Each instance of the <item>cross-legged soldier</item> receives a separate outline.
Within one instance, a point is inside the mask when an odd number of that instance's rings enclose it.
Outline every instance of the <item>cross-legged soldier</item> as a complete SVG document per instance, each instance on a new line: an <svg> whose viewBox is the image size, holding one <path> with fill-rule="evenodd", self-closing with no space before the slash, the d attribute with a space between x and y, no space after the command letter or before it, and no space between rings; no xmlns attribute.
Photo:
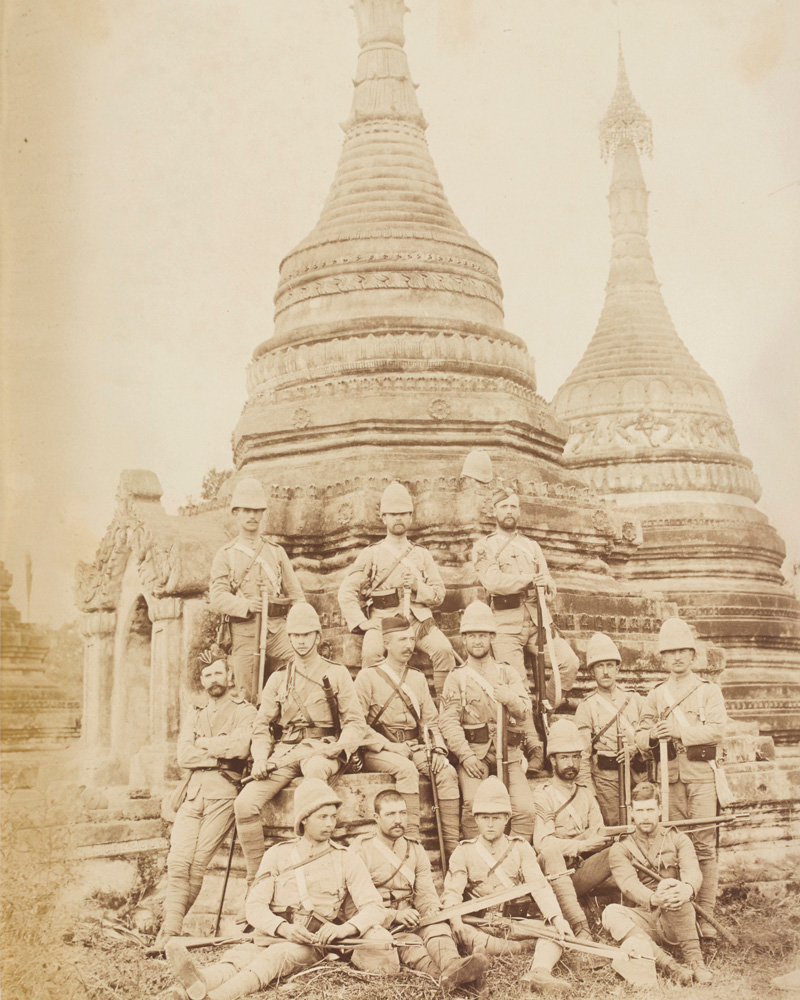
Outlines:
<svg viewBox="0 0 800 1000"><path fill-rule="evenodd" d="M702 984L710 982L712 977L705 965L700 947L694 908L691 901L698 893L702 879L695 851L690 838L676 829L662 826L659 821L660 807L658 788L645 781L633 789L631 817L635 831L610 847L610 863L613 880L635 906L612 904L603 909L602 924L617 941L644 938L659 967L683 985L688 985L693 979ZM679 966L661 945L679 947L691 970ZM654 874L649 875L634 866L640 865Z"/></svg>
<svg viewBox="0 0 800 1000"><path fill-rule="evenodd" d="M451 644L434 622L431 609L439 606L445 597L445 586L431 554L425 548L410 541L406 535L413 519L413 501L407 489L395 480L383 491L380 508L381 518L386 528L386 537L360 553L343 579L338 592L338 600L342 614L350 630L363 635L362 666L371 666L383 659L384 652L380 628L381 618L403 613L408 616L414 629L416 647L426 654L432 662L435 691L440 696L445 677L456 663Z"/></svg>
<svg viewBox="0 0 800 1000"><path fill-rule="evenodd" d="M212 610L229 617L232 644L230 659L240 696L256 705L258 697L260 680L258 676L259 646L258 622L262 615L267 615L264 655L283 663L293 655L287 638L285 618L290 603L304 600L303 592L287 554L281 546L261 535L261 524L267 501L261 484L256 479L242 479L235 486L231 500L231 512L238 525L238 536L218 550L212 563L210 580L209 599Z"/></svg>
<svg viewBox="0 0 800 1000"><path fill-rule="evenodd" d="M406 618L396 616L382 619L381 624L386 656L378 665L362 669L356 677L355 686L369 729L363 743L364 770L391 774L406 803L408 832L411 839L419 839L420 800L419 791L419 774L436 781L444 843L449 856L459 842L460 800L457 774L447 759L447 749L439 730L438 717L424 674L408 667L415 645L414 629Z"/></svg>
<svg viewBox="0 0 800 1000"><path fill-rule="evenodd" d="M167 888L164 906L164 917L158 938L158 946L162 946L172 937L181 933L184 916L189 910L200 892L207 867L233 824L235 799L239 789L239 779L245 767L256 711L253 705L232 695L231 690L233 682L224 653L216 646L200 655L199 681L207 696L207 704L190 710L180 732L177 748L178 765L189 770L183 793L184 797L173 822L167 861Z"/></svg>
<svg viewBox="0 0 800 1000"><path fill-rule="evenodd" d="M363 970L392 971L400 966L391 946L391 934L382 927L386 911L362 861L343 846L331 840L341 799L325 782L314 778L303 781L295 790L295 840L276 844L265 853L246 903L248 921L255 929L254 942L238 944L223 954L220 961L202 968L176 938L167 945L168 962L181 985L179 996L193 1000L234 1000L262 990L279 977L284 978L319 961L326 954L326 947L344 938L361 937L366 945L353 948L352 963ZM343 920L345 906L350 915Z"/></svg>
<svg viewBox="0 0 800 1000"><path fill-rule="evenodd" d="M496 776L489 776L477 789L471 808L479 834L476 838L463 841L451 857L442 896L442 906L447 907L460 903L465 897L480 898L525 883L532 883L534 887L529 895L506 905L503 912L526 917L532 903L557 932L563 935L569 933L569 926L563 917L557 900L537 862L534 850L524 838L505 835L504 831L511 813L511 802L506 788ZM465 947L484 950L491 955L514 953L529 949L533 944L508 939L491 920L497 909L489 908L480 917L450 918L454 935ZM523 979L532 989L542 992L568 992L568 984L553 977L552 970L562 954L562 947L556 942L540 939L536 941L532 964ZM524 930L515 928L515 938L526 936Z"/></svg>
<svg viewBox="0 0 800 1000"><path fill-rule="evenodd" d="M587 919L578 899L610 877L609 849L610 838L605 835L602 815L596 799L590 790L577 782L583 747L583 741L574 723L566 719L559 719L551 725L548 741L548 751L553 771L552 778L533 792L536 808L536 824L533 843L545 874L552 877L552 886L564 914L577 938L592 939ZM577 869L571 877L565 873L571 868Z"/></svg>
<svg viewBox="0 0 800 1000"><path fill-rule="evenodd" d="M321 630L320 619L311 604L299 603L292 606L287 619L287 630L295 654L288 666L273 673L266 682L254 727L251 748L253 763L251 773L253 780L243 788L235 803L237 831L246 862L248 883L252 883L262 859L265 847L261 813L263 806L299 775L327 780L336 775L364 736L365 722L348 668L321 657L318 652ZM273 728L280 726L280 737L276 740Z"/></svg>
<svg viewBox="0 0 800 1000"><path fill-rule="evenodd" d="M659 740L668 740L669 819L697 819L716 816L717 812L717 748L722 739L727 718L723 696L718 685L704 681L693 672L697 646L691 627L680 618L670 618L663 623L659 632L658 649L664 666L669 673L667 680L653 689L646 697L636 735L638 746L659 755ZM708 912L713 913L718 890L719 874L715 827L695 831L691 834L703 879L697 901ZM713 926L702 918L699 923L701 936L714 939L718 934Z"/></svg>
<svg viewBox="0 0 800 1000"><path fill-rule="evenodd" d="M620 785L619 777L620 763L624 766L626 746L632 783L645 777L646 765L635 744L635 732L643 699L635 692L628 691L617 683L621 661L619 650L611 638L603 633L595 633L588 641L586 655L587 670L593 673L597 686L577 706L574 721L585 743L578 780L595 793L606 826L614 826L622 824L619 807Z"/></svg>
<svg viewBox="0 0 800 1000"><path fill-rule="evenodd" d="M556 597L556 585L549 571L545 557L538 543L520 534L517 529L520 517L519 497L511 489L501 488L494 493L493 500L497 529L494 533L477 541L473 547L472 559L475 570L488 595L488 601L495 615L497 633L493 642L494 655L499 661L511 664L523 678L527 678L523 653L535 654L537 646L538 620L536 586L543 586L548 602ZM558 669L562 695L570 691L576 679L579 665L578 657L561 635L555 635L553 641L557 664L551 664L551 670ZM545 695L551 706L557 708L552 677L547 682Z"/></svg>
<svg viewBox="0 0 800 1000"><path fill-rule="evenodd" d="M450 751L459 759L458 774L462 795L462 831L467 838L477 834L472 805L478 787L502 757L497 730L498 713L502 710L506 725L508 752L506 767L512 808L511 831L530 840L533 830L535 808L531 791L521 765L523 757L520 746L524 738L524 722L531 714L531 700L523 680L512 666L495 660L491 654L491 645L495 630L494 618L488 606L476 600L465 609L460 626L468 656L467 661L449 674L445 683L439 722L440 730Z"/></svg>
<svg viewBox="0 0 800 1000"><path fill-rule="evenodd" d="M435 915L440 909L440 901L433 882L430 860L419 841L406 835L407 815L404 797L396 790L383 790L376 795L373 806L377 830L355 840L349 847L365 864L387 910L384 927L390 928L398 945L399 958L402 964L440 979L440 985L446 989L478 979L488 968L488 959L482 951L464 959L460 956L449 924L444 921L419 927L420 919Z"/></svg>

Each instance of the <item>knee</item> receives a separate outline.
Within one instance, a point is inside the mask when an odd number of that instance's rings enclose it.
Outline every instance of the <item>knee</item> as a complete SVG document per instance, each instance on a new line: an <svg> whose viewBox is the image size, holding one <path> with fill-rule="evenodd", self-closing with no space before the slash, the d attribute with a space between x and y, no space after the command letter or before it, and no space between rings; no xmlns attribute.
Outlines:
<svg viewBox="0 0 800 1000"><path fill-rule="evenodd" d="M455 769L449 764L435 776L436 783L442 797L446 799L457 799L459 796L459 787L457 775Z"/></svg>
<svg viewBox="0 0 800 1000"><path fill-rule="evenodd" d="M619 904L610 904L604 908L601 919L602 927L616 940L621 942L634 926L634 922L626 911L626 907Z"/></svg>
<svg viewBox="0 0 800 1000"><path fill-rule="evenodd" d="M538 858L539 863L545 873L550 874L564 870L566 866L563 853L556 845L550 844L545 844L539 853Z"/></svg>
<svg viewBox="0 0 800 1000"><path fill-rule="evenodd" d="M255 795L249 794L249 788L245 788L237 797L234 802L234 813L236 822L252 820L260 817L260 804Z"/></svg>

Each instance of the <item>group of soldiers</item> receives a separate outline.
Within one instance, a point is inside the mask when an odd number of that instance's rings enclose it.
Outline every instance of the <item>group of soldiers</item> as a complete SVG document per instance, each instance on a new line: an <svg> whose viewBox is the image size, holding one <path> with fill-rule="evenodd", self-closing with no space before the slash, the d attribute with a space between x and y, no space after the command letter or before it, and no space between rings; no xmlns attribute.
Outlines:
<svg viewBox="0 0 800 1000"><path fill-rule="evenodd" d="M172 831L163 922L158 937L179 982L175 996L235 1000L311 965L329 950L344 951L358 968L390 970L401 964L433 976L446 988L482 978L492 956L534 949L525 981L539 992L566 992L567 984L551 973L566 946L591 951L595 941L580 898L611 879L628 900L604 909L602 926L627 949L649 957L681 983L710 981L699 939L717 935L712 922L718 882L716 827L700 827L687 836L669 824L717 817L717 751L727 717L720 689L692 672L697 646L690 626L677 617L663 622L658 647L668 677L644 699L617 684L622 659L611 637L598 632L588 642L586 664L598 686L579 705L573 722L562 715L548 726L546 752L552 774L533 791L527 776L543 769L543 745L533 719L533 699L553 710L577 678L579 658L554 628L549 636L551 679L532 687L526 676L525 652L541 654L542 606L557 591L540 547L517 531L521 507L513 491L501 488L493 496L497 530L473 546L472 562L489 598L468 604L459 623L466 656L462 661L434 622L431 610L444 600L445 586L429 552L406 537L413 518L413 498L398 481L387 486L380 503L386 538L362 551L345 575L337 597L348 628L363 635L362 666L354 682L347 668L320 655L321 625L283 549L260 535L266 499L258 481L244 479L235 488L230 507L240 531L213 559L210 605L230 621L230 654L213 647L201 656L199 679L208 703L189 714L178 740L178 762L189 771ZM183 919L200 891L207 866L234 822L246 865L248 892L239 920L254 936L226 952L219 963L200 969L181 942ZM346 847L332 838L341 801L335 787L340 774L356 767L393 776L395 788L379 792L373 803L375 830ZM431 781L445 889L438 895L420 838L420 775ZM295 839L266 849L262 811L295 778ZM423 674L409 665L416 648L430 656L438 707ZM679 946L686 964L682 967L660 945ZM264 679L265 654L283 664ZM471 903L501 893L505 902Z"/></svg>

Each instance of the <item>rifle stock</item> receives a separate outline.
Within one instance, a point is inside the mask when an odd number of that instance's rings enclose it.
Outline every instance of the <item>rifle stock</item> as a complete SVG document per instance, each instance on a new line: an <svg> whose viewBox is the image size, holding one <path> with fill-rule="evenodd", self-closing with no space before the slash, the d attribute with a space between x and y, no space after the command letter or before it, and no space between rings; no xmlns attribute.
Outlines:
<svg viewBox="0 0 800 1000"><path fill-rule="evenodd" d="M731 815L677 820L662 822L662 825L684 829L696 829L724 824L737 821L743 819L750 818L748 813L737 813ZM615 826L606 826L602 828L602 833L606 836L615 836L627 833L633 833L635 829L633 823L625 825Z"/></svg>
<svg viewBox="0 0 800 1000"><path fill-rule="evenodd" d="M432 766L433 752L429 728L423 725L423 735L429 779L431 783L433 806L442 870L443 874L447 873L448 859L444 839L444 834L441 817L439 792Z"/></svg>

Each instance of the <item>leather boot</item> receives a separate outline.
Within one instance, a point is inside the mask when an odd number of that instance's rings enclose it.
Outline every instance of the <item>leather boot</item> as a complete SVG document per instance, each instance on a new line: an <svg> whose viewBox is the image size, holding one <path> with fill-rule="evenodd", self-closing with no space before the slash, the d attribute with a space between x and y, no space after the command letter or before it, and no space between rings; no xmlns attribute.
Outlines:
<svg viewBox="0 0 800 1000"><path fill-rule="evenodd" d="M656 944L652 939L646 938L642 935L628 935L625 940L631 940L631 938L637 938L648 945L655 958L656 966L680 985L686 986L691 984L694 977L691 969L681 965L669 954Z"/></svg>
<svg viewBox="0 0 800 1000"><path fill-rule="evenodd" d="M699 984L707 984L711 982L713 977L705 965L698 938L680 941L681 951L685 962L691 967L695 981Z"/></svg>
<svg viewBox="0 0 800 1000"><path fill-rule="evenodd" d="M442 826L444 845L449 858L460 842L460 799L455 799L440 800L439 811Z"/></svg>
<svg viewBox="0 0 800 1000"><path fill-rule="evenodd" d="M443 935L429 940L426 945L440 971L440 985L446 991L458 985L473 982L485 973L489 966L489 961L486 951L479 949L470 956L463 958L459 955L455 942L449 935Z"/></svg>
<svg viewBox="0 0 800 1000"><path fill-rule="evenodd" d="M252 971L245 969L238 972L232 977L208 993L209 1000L237 1000L250 994L260 991L261 985L259 977Z"/></svg>
<svg viewBox="0 0 800 1000"><path fill-rule="evenodd" d="M419 841L420 837L420 797L418 793L412 794L403 794L406 805L407 813L407 835L410 839Z"/></svg>
<svg viewBox="0 0 800 1000"><path fill-rule="evenodd" d="M208 994L206 982L200 970L193 960L187 948L179 941L174 938L167 942L165 950L167 961L174 976L185 990L190 1000L204 1000Z"/></svg>

